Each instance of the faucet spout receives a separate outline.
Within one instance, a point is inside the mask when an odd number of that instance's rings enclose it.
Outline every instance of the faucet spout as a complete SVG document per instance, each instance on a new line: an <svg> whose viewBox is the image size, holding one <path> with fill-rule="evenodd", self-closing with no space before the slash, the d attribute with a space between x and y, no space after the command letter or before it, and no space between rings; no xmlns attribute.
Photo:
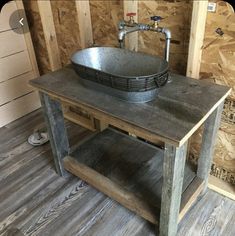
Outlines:
<svg viewBox="0 0 235 236"><path fill-rule="evenodd" d="M124 43L126 35L133 32L141 30L139 26L140 25L137 25L133 27L126 28L119 30L118 37L118 39L120 43L120 47L122 48L124 47Z"/></svg>
<svg viewBox="0 0 235 236"><path fill-rule="evenodd" d="M169 29L161 27L159 27L159 21L163 19L162 17L158 16L152 16L151 19L155 22L152 24L145 24L137 23L132 20L126 21L120 21L118 27L119 28L118 39L120 44L120 48L124 48L125 46L125 38L127 34L137 31L152 31L161 33L165 35L166 42L165 45L165 59L168 63L169 61L170 44L171 40L171 33ZM133 16L134 13L130 13L127 15L132 16Z"/></svg>
<svg viewBox="0 0 235 236"><path fill-rule="evenodd" d="M165 59L168 63L169 59L170 45L171 41L171 31L169 29L165 28L158 27L160 28L157 28L161 30L159 31L164 34L165 34L165 40L166 38L165 47Z"/></svg>
<svg viewBox="0 0 235 236"><path fill-rule="evenodd" d="M169 61L169 54L170 50L171 36L171 32L168 28L156 27L149 26L149 29L148 30L161 33L165 35L165 41L166 39L165 46L165 59L168 63Z"/></svg>

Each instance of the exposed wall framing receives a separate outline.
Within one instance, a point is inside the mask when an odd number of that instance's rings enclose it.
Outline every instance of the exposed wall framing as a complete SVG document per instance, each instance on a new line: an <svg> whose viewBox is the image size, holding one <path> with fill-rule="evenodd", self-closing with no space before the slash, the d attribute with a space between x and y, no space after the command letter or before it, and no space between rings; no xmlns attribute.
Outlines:
<svg viewBox="0 0 235 236"><path fill-rule="evenodd" d="M59 69L61 66L61 64L59 52L57 39L56 35L55 28L52 11L50 1L46 1L41 0L37 1L39 12L42 24L43 31L45 40L49 59L50 67L52 71Z"/></svg>
<svg viewBox="0 0 235 236"><path fill-rule="evenodd" d="M30 31L33 43L34 43L34 47L39 70L40 74L44 74L50 72L51 70L48 53L46 49L46 43L43 31L43 28L40 15L39 12L37 1L33 1L23 0L24 5L27 16L28 21L29 23Z"/></svg>
<svg viewBox="0 0 235 236"><path fill-rule="evenodd" d="M194 1L193 4L192 18L191 25L190 37L189 50L187 68L187 76L194 78L199 78L199 75L201 63L202 49L204 38L205 33L205 29L207 14L208 0L203 0L205 1Z"/></svg>
<svg viewBox="0 0 235 236"><path fill-rule="evenodd" d="M208 13L206 18L206 1L172 0L132 1L116 0L108 1L104 0L98 1L72 1L50 1L58 47L59 55L62 66L69 63L71 54L76 50L93 45L118 47L117 32L118 34L118 22L125 17L126 12L137 12L136 21L144 23L151 23L150 16L155 15L159 15L164 18L160 24L161 26L168 27L172 32L172 40L170 54L170 67L172 71L185 75L187 69L187 75L197 78L227 85L233 88L233 92L225 104L225 108L223 114L223 122L220 128L218 140L215 153L214 166L211 173L217 177L224 176L217 173L220 169L222 174L226 172L228 177L224 178L228 183L234 178L235 170L230 166L234 166L234 159L235 155L234 146L235 135L234 124L235 84L234 80L235 74L234 64L235 46L235 16L232 7L224 1L212 0L217 2L217 9L215 13ZM34 22L31 31L41 74L53 70L49 58L49 50L46 48L48 37L44 36L42 22L39 12L37 1L30 1L24 0L30 20ZM155 55L163 56L165 41L164 36L150 32L140 32L134 35L129 44L129 48L133 50L137 50ZM200 140L200 133L192 141L192 147L191 158L197 160L198 147ZM224 33L223 36L218 35L215 30L220 27ZM203 37L204 29L206 23L205 34Z"/></svg>
<svg viewBox="0 0 235 236"><path fill-rule="evenodd" d="M212 1L217 3L216 12L208 12L206 20L206 24L205 35L203 45L201 48L202 52L201 57L195 61L196 72L193 72L196 78L199 76L199 79L208 81L228 86L233 88L232 92L229 97L225 102L220 129L219 130L211 172L212 175L229 183L235 185L235 79L235 69L234 65L235 57L235 16L233 8L229 4L224 1ZM191 155L191 159L196 162L198 155L200 144L201 132L198 132L194 137L192 141Z"/></svg>
<svg viewBox="0 0 235 236"><path fill-rule="evenodd" d="M78 23L78 15L77 13L75 1L51 1L51 4L53 15L55 25L55 29L57 37L60 56L60 58L62 66L63 66L69 63L71 54L76 51L81 49L82 47L80 39L80 29Z"/></svg>
<svg viewBox="0 0 235 236"><path fill-rule="evenodd" d="M137 13L135 14L137 15L132 18L136 21L134 22L138 22L138 1L136 0L124 0L124 14L123 19L128 20L129 17L126 16L127 13ZM127 48L134 51L138 51L138 32L134 32L134 33L127 35L126 40L126 48Z"/></svg>
<svg viewBox="0 0 235 236"><path fill-rule="evenodd" d="M80 33L80 37L81 47L84 48L88 47L93 45L93 35L92 30L91 19L90 10L89 1L76 1L76 7L78 15L78 22Z"/></svg>

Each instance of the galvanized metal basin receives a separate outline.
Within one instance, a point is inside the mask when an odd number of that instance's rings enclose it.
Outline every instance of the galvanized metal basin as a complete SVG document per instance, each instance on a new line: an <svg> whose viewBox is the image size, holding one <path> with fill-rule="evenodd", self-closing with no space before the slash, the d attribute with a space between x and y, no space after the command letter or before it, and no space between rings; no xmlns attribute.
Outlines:
<svg viewBox="0 0 235 236"><path fill-rule="evenodd" d="M71 58L72 63L78 75L83 79L83 83L90 88L98 90L131 102L146 102L155 99L157 95L158 88L166 83L168 78L168 63L164 60L158 57L142 53L139 53L123 49L107 47L96 47L92 48L88 48L74 53Z"/></svg>

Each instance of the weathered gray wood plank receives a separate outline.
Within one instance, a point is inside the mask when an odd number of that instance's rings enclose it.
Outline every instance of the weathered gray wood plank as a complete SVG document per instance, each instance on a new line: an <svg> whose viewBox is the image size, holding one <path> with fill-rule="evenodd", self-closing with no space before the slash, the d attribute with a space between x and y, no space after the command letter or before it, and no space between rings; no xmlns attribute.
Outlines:
<svg viewBox="0 0 235 236"><path fill-rule="evenodd" d="M184 177L184 173L187 149L187 142L182 147L176 148L171 145L165 144L165 148L163 166L163 180L161 202L160 225L159 231L161 236L175 236L177 232L178 219L180 210L181 196L183 184Z"/></svg>
<svg viewBox="0 0 235 236"><path fill-rule="evenodd" d="M198 165L197 176L204 180L205 182L205 186L203 192L207 189L209 172L210 172L214 149L216 139L217 135L217 132L219 128L223 106L223 102L210 116L205 123L204 128L201 147L200 156L199 155Z"/></svg>
<svg viewBox="0 0 235 236"><path fill-rule="evenodd" d="M24 235L19 229L15 228L11 228L9 229L5 232L4 236L24 236Z"/></svg>
<svg viewBox="0 0 235 236"><path fill-rule="evenodd" d="M71 67L67 67L57 71L46 75L31 81L31 85L45 91L49 92L62 98L66 98L75 103L84 105L88 108L93 109L94 112L100 112L106 117L118 118L118 120L138 127L143 128L143 132L149 132L156 135L159 135L163 138L178 143L197 125L208 112L216 108L215 104L223 100L228 93L230 89L226 87L198 80L192 79L177 75L172 75L172 82L160 89L159 96L155 101L143 104L134 104L121 101L115 98L93 90L88 89L81 84L80 79Z"/></svg>
<svg viewBox="0 0 235 236"><path fill-rule="evenodd" d="M6 217L13 212L20 206L25 203L42 188L46 186L56 178L56 175L53 175L54 171L49 167L51 166L47 166L43 169L45 170L40 170L40 173L37 173L37 172L33 174L28 182L22 188L8 196L6 196L6 198L0 202L0 213L1 211L0 221L1 221ZM25 197L19 197L23 195ZM14 202L14 204L10 203Z"/></svg>
<svg viewBox="0 0 235 236"><path fill-rule="evenodd" d="M70 183L71 179L59 178L58 176L58 178L43 188L42 188L31 198L26 202L23 204L13 212L7 216L4 220L0 222L0 235L6 231L9 228L16 225L20 226L23 225L19 222L30 220L33 215L34 212L39 210L41 206L51 199L56 197L55 193L58 192L63 192L64 188Z"/></svg>
<svg viewBox="0 0 235 236"><path fill-rule="evenodd" d="M98 134L79 147L76 151L71 154L74 158L66 157L65 160L65 169L78 176L97 188L98 189L140 215L152 222L156 223L161 202L162 173L163 159L163 151L150 145L111 129L106 129L106 130ZM185 176L184 187L183 192L195 176L195 173L187 166Z"/></svg>
<svg viewBox="0 0 235 236"><path fill-rule="evenodd" d="M177 236L186 235L190 235L194 236L201 235L206 235L231 236L235 235L235 228L234 224L235 214L235 203L231 200L220 195L215 192L209 190L206 193L194 207L190 209L185 218L180 223L178 232Z"/></svg>
<svg viewBox="0 0 235 236"><path fill-rule="evenodd" d="M16 168L12 169L12 172L9 172L9 174L6 178L2 179L1 178L0 198L0 202L2 201L8 196L16 192L24 186L32 177L32 176L35 172L40 173L45 167L49 167L53 168L52 158L52 154L49 150L48 152L45 148L45 151L35 156L35 158L34 159L31 155L31 160L26 163L21 165Z"/></svg>
<svg viewBox="0 0 235 236"><path fill-rule="evenodd" d="M32 227L30 231L25 231L25 235L29 235L33 232L39 234L47 236L54 235L62 234L66 235L69 231L72 236L72 232L78 229L82 229L88 227L84 223L84 219L88 218L90 220L92 216L96 216L103 209L107 207L107 202L110 202L111 200L106 198L102 193L98 192L90 187L80 187L74 195L70 197L66 204L61 205L60 208L54 210L51 207L53 214L45 215L45 219L41 218L36 226ZM44 224L40 223L44 220ZM46 223L47 227L44 227ZM78 233L73 235L79 235ZM89 204L86 203L89 202Z"/></svg>
<svg viewBox="0 0 235 236"><path fill-rule="evenodd" d="M4 130L4 131L0 138L0 151L1 149L0 156L0 161L4 160L4 159L9 156L7 154L12 150L27 140L28 136L32 134L34 130L37 126L42 126L43 122L44 122L43 117L41 110L38 110L34 113L32 113L27 116L24 117L18 121L18 120L0 129Z"/></svg>
<svg viewBox="0 0 235 236"><path fill-rule="evenodd" d="M29 235L34 232L40 234L44 227L46 228L55 221L59 219L60 216L64 214L68 209L71 206L75 207L77 203L78 204L85 205L86 199L88 195L97 194L97 191L91 192L87 191L86 187L84 188L81 180L80 182L77 178L73 178L68 184L61 188L52 196L49 197L46 202L42 202L37 208L35 208L31 214L20 222L18 226L25 235ZM78 202L81 201L81 203Z"/></svg>
<svg viewBox="0 0 235 236"><path fill-rule="evenodd" d="M44 115L47 126L48 133L50 138L50 142L54 158L54 161L57 173L63 177L66 173L63 167L62 163L62 159L69 154L69 145L66 128L65 127L62 109L60 102L57 101L52 99L47 95L42 93L40 93L40 97L43 111L44 111Z"/></svg>

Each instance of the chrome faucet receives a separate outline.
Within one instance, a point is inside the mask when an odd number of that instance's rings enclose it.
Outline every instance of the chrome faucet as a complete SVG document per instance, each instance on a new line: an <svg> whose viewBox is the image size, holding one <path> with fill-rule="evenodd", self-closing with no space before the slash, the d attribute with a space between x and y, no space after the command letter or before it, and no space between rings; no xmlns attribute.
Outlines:
<svg viewBox="0 0 235 236"><path fill-rule="evenodd" d="M125 46L125 36L130 33L137 31L152 31L162 33L165 35L166 42L165 45L165 60L168 61L169 61L169 56L171 37L171 33L169 29L165 28L159 26L159 23L163 18L159 16L153 16L150 18L153 22L154 20L153 24L142 24L134 22L133 16L137 15L134 13L129 13L126 15L130 17L129 21L120 21L119 24L119 30L118 37L120 45L120 48L124 48Z"/></svg>

